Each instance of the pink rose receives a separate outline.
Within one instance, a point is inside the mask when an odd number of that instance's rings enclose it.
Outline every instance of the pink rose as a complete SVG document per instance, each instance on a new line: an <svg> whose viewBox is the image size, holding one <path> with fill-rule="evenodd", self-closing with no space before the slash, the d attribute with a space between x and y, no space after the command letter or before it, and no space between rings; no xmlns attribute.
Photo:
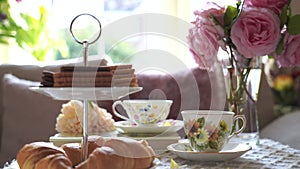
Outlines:
<svg viewBox="0 0 300 169"><path fill-rule="evenodd" d="M225 8L220 6L217 4L213 2L207 2L205 8L200 11L195 11L194 14L199 17L204 18L210 18L211 20L211 15L212 15L222 24L220 25L224 25L224 18Z"/></svg>
<svg viewBox="0 0 300 169"><path fill-rule="evenodd" d="M205 22L201 22L203 23L195 27L190 29L188 37L187 36L189 47L190 45L190 50L192 53L196 62L198 63L200 68L205 69L211 70L215 62L217 57L217 53L219 46L217 37L219 36L219 35L214 26L210 24L205 24Z"/></svg>
<svg viewBox="0 0 300 169"><path fill-rule="evenodd" d="M256 56L262 56L267 55L275 51L277 44L280 39L280 21L278 17L274 13L267 9L263 8L244 8L240 16L232 27L231 30L231 37L232 41L236 47L240 54L247 58L252 58Z"/></svg>
<svg viewBox="0 0 300 169"><path fill-rule="evenodd" d="M192 22L195 26L189 30L189 34L187 37L188 43L190 47L190 50L193 55L195 60L198 64L200 68L210 70L212 70L215 62L216 63L218 50L220 46L225 49L225 44L222 39L224 36L224 31L220 26L215 24L212 19L210 14L220 17L222 13L224 16L224 8L215 7L217 8L211 8L207 10L199 11L195 11L195 15L197 16L196 21Z"/></svg>
<svg viewBox="0 0 300 169"><path fill-rule="evenodd" d="M283 9L283 7L288 5L288 0L245 0L245 5L255 7L260 7L267 8L271 10L277 14L280 14L282 9Z"/></svg>
<svg viewBox="0 0 300 169"><path fill-rule="evenodd" d="M285 31L284 40L284 48L282 52L279 56L275 54L274 56L276 61L280 68L281 67L285 67L300 66L300 34L296 35L291 35L286 32Z"/></svg>

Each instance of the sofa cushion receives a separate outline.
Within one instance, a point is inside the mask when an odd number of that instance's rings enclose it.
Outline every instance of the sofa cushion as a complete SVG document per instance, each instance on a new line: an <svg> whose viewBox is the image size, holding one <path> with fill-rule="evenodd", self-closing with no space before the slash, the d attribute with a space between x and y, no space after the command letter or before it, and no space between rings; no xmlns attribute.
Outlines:
<svg viewBox="0 0 300 169"><path fill-rule="evenodd" d="M1 164L5 161L9 161L14 158L21 147L26 143L37 141L48 141L49 137L55 133L55 122L57 114L60 112L62 101L55 101L48 97L29 90L29 86L38 86L40 82L34 82L20 79L10 74L5 74L3 81L3 105L4 109L3 116L3 128L1 150Z"/></svg>

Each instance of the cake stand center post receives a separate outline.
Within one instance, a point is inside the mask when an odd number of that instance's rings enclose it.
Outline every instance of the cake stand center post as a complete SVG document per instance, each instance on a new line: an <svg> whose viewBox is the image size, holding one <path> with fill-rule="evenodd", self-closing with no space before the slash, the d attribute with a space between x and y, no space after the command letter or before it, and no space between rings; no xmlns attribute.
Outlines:
<svg viewBox="0 0 300 169"><path fill-rule="evenodd" d="M100 38L102 30L101 24L99 20L94 16L90 14L86 13L83 13L78 15L71 21L70 28L70 32L74 40L78 43L82 45L83 45L83 56L84 66L88 66L88 58L87 60L88 54L88 49L89 45L94 43ZM97 23L99 27L98 35L93 39L91 40L81 40L76 37L73 31L73 25L76 19L77 19L82 16L87 16L92 17L92 19L96 20ZM82 136L83 134L82 141L81 149L82 153L81 155L82 157L82 161L86 160L88 156L88 100L84 99L83 102L82 128L83 130Z"/></svg>
<svg viewBox="0 0 300 169"><path fill-rule="evenodd" d="M83 118L82 125L83 131L82 146L81 151L82 149L82 161L86 160L88 157L88 100L83 100L83 112L82 117L83 115L82 120Z"/></svg>
<svg viewBox="0 0 300 169"><path fill-rule="evenodd" d="M84 66L89 66L87 64L88 50L88 45L89 45L88 41L83 41L83 47L84 53L83 57L84 61Z"/></svg>

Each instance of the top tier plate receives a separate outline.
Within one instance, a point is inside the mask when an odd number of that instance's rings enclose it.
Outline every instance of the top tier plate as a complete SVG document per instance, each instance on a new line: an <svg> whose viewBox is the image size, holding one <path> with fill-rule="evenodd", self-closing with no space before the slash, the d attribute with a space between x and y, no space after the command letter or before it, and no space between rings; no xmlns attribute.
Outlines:
<svg viewBox="0 0 300 169"><path fill-rule="evenodd" d="M134 93L138 92L142 90L142 87L98 87L94 88L80 87L65 87L61 88L55 87L30 87L30 90L40 93L47 96L51 97L56 100L70 100L74 99L79 100L116 100L131 94Z"/></svg>

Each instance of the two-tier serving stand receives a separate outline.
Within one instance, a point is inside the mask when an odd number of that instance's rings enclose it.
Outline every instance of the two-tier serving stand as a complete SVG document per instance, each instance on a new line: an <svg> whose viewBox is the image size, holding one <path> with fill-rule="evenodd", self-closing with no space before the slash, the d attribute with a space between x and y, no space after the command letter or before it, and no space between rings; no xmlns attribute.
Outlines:
<svg viewBox="0 0 300 169"><path fill-rule="evenodd" d="M29 89L42 94L51 97L56 100L79 100L83 101L83 106L82 129L83 127L82 136L82 161L87 160L88 152L88 148L87 144L88 140L88 100L115 100L119 99L128 95L142 90L142 87L60 87L62 88L54 87L32 87ZM102 30L100 21L94 16L90 14L85 13L77 16L72 20L70 27L70 31L75 41L83 46L83 56L84 66L87 66L88 48L89 45L96 42L100 38ZM75 20L79 17L85 15L86 15L91 17L97 21L100 29L97 37L92 41L83 40L83 41L80 40L74 35L72 26ZM76 68L73 70L76 71Z"/></svg>

